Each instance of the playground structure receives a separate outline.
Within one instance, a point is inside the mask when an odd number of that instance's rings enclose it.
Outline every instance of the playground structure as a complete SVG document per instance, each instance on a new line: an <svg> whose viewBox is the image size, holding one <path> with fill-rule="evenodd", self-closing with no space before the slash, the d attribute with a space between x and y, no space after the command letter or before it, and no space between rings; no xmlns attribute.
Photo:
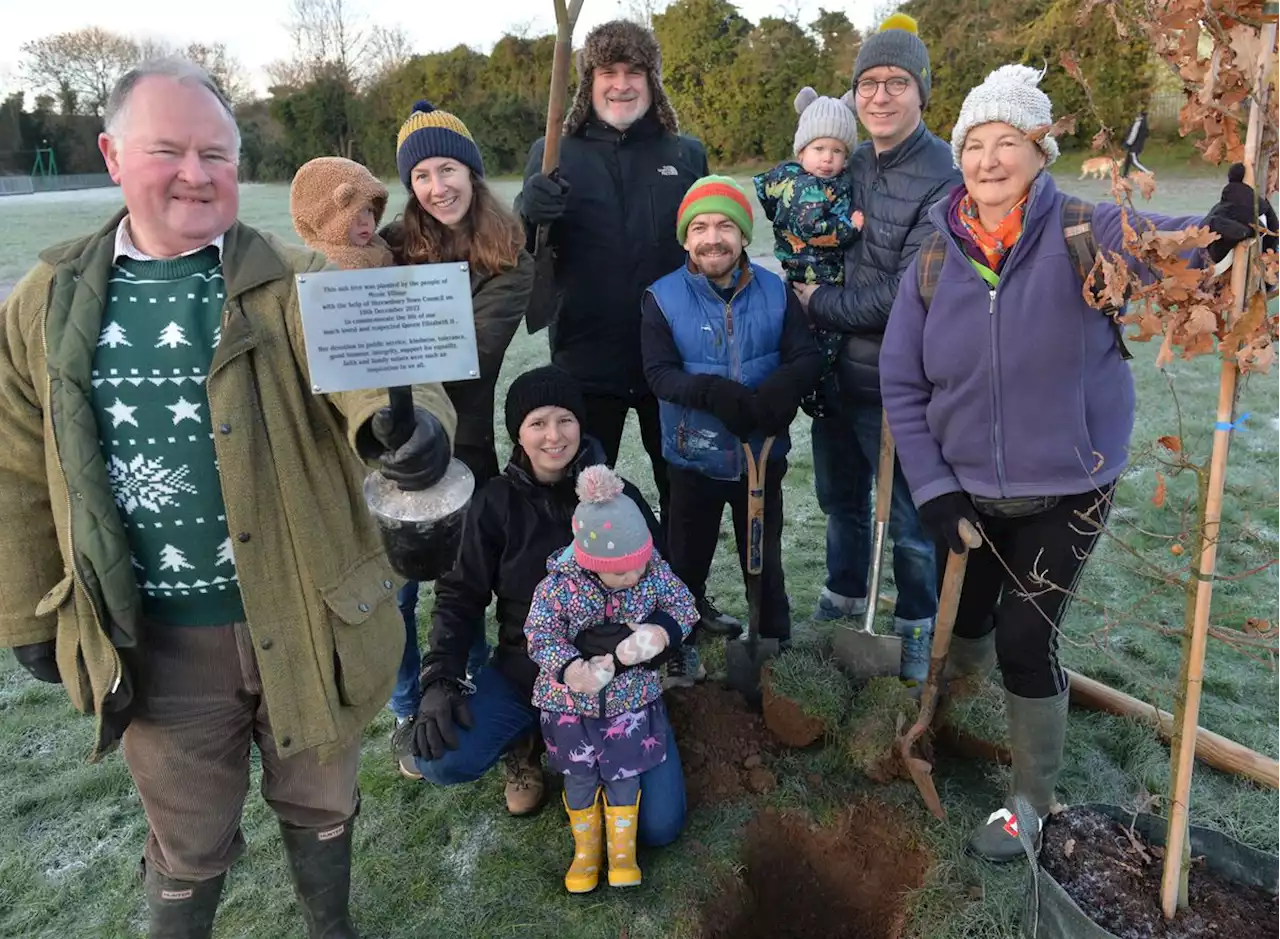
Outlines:
<svg viewBox="0 0 1280 939"><path fill-rule="evenodd" d="M43 178L58 177L58 171L55 151L48 144L47 139L41 141L42 146L35 150L35 157L30 175L32 178L39 177Z"/></svg>
<svg viewBox="0 0 1280 939"><path fill-rule="evenodd" d="M105 173L77 174L60 174L55 151L46 139L41 139L40 146L32 150L33 160L29 175L0 175L0 196L27 195L44 192L65 191L108 187L114 185L109 175Z"/></svg>

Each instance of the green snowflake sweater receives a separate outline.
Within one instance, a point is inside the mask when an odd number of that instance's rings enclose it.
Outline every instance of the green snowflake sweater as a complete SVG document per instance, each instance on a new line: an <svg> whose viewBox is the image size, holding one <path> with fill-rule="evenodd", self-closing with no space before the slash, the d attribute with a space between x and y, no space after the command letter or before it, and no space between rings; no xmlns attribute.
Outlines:
<svg viewBox="0 0 1280 939"><path fill-rule="evenodd" d="M113 270L92 372L93 403L110 483L127 530L146 615L156 622L171 625L218 625L245 619L218 473L205 381L219 338L225 288L218 251L210 247L193 255L165 261L142 261L121 257Z"/></svg>

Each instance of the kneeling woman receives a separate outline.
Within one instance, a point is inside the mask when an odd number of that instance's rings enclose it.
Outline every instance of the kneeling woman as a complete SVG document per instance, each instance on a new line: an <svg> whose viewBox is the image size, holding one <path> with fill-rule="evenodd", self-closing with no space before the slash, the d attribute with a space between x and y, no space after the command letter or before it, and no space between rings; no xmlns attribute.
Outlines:
<svg viewBox="0 0 1280 939"><path fill-rule="evenodd" d="M539 668L530 657L524 630L536 588L546 576L548 559L573 541L571 522L579 501L574 486L584 468L605 462L602 446L581 433L580 419L586 410L579 386L571 376L554 366L543 366L520 375L510 386L505 403L506 427L516 445L506 470L477 494L465 520L458 565L436 583L430 638L422 672L422 699L415 718L396 733L402 766L441 786L476 780L505 755L507 809L514 815L529 814L542 804L540 711L531 703ZM663 741L666 759L639 775L642 798L636 830L641 844L657 847L675 840L684 825L685 786L674 738L668 733ZM465 679L467 658L476 636L484 632L487 606L495 600L499 634L493 660L474 675L474 690ZM584 635L578 645L588 657L609 654L631 633L625 627L609 636ZM661 549L659 526L642 494L626 481L622 489L639 510L655 546ZM660 610L648 618L674 640L681 635L675 619ZM678 651L679 643L671 641L668 654Z"/></svg>
<svg viewBox="0 0 1280 939"><path fill-rule="evenodd" d="M1011 803L992 813L969 841L970 852L1001 862L1022 856L1015 831L1022 825L1037 839L1061 769L1067 717L1068 681L1058 657L1058 632L1068 600L1105 520L1116 480L1125 467L1135 411L1135 388L1113 321L1083 300L1081 276L1070 257L1063 220L1065 199L1045 169L1059 154L1052 135L1033 140L1029 132L1051 124L1051 101L1037 86L1039 72L1017 65L1000 67L967 96L952 134L952 148L964 182L928 212L935 227L904 274L887 326L880 361L881 395L921 522L943 549L961 550L957 528L960 518L981 524L987 544L970 554L949 662L956 672L988 670L996 658L1002 673L1013 762L1013 788L1035 808L1037 818L1013 818ZM1245 193L1245 212L1225 197L1205 219L1130 213L1134 227L1169 231L1204 224L1219 235L1210 256L1220 256L1251 232L1253 193ZM1092 226L1099 248L1137 265L1124 251L1120 207L1104 203L1092 208ZM922 282L933 286L931 304L921 295Z"/></svg>

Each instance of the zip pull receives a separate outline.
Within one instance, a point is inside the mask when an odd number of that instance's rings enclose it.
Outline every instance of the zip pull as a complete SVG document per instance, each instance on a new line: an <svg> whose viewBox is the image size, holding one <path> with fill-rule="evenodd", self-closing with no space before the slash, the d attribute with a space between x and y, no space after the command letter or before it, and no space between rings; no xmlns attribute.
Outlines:
<svg viewBox="0 0 1280 939"><path fill-rule="evenodd" d="M990 302L989 303L989 314L994 316L995 310L995 305L997 292L995 288L991 288L989 291Z"/></svg>

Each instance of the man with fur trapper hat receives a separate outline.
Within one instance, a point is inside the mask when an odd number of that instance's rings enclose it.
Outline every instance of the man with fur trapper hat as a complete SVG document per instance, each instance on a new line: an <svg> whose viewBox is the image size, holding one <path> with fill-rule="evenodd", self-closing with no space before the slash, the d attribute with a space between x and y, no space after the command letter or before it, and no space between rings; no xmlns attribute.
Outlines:
<svg viewBox="0 0 1280 939"><path fill-rule="evenodd" d="M600 25L587 35L578 59L579 87L564 125L558 169L549 176L540 172L545 140L534 142L527 160L524 189L515 203L528 228L530 248L538 225L550 225L550 246L554 253L558 313L551 329L552 361L580 381L586 400L583 430L603 443L608 463L615 464L628 411L637 411L643 444L651 460L664 529L667 523L668 491L666 465L662 456L657 402L645 380L640 350L641 294L647 286L685 263L685 251L673 237L680 201L693 182L709 172L704 146L696 139L678 133L677 119L661 83L661 52L653 33L634 22L619 20ZM710 631L737 630L738 624L706 603L701 611Z"/></svg>

